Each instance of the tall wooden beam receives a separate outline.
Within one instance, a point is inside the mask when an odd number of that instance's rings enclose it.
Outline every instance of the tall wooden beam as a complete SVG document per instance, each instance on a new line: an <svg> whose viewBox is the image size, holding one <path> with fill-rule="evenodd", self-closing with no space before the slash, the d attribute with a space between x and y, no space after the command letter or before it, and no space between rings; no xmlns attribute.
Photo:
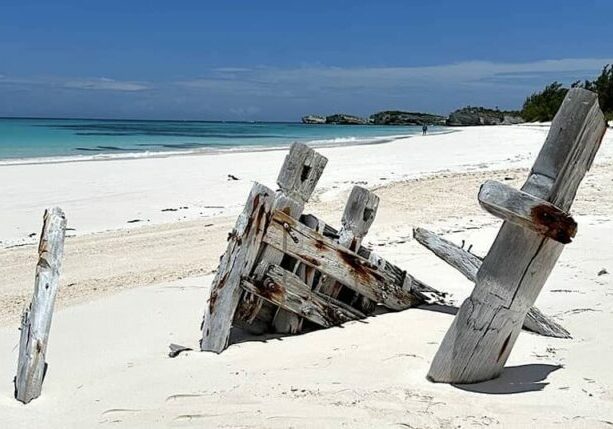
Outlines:
<svg viewBox="0 0 613 429"><path fill-rule="evenodd" d="M227 347L233 319L243 290L240 285L242 277L250 275L260 250L261 240L269 221L273 199L273 191L258 183L254 183L243 211L239 216L234 229L228 238L228 246L221 260L215 277L211 285L210 296L205 305L205 310L201 327L202 337L200 344L201 350L219 353Z"/></svg>
<svg viewBox="0 0 613 429"><path fill-rule="evenodd" d="M66 224L66 219L63 211L56 207L45 211L42 231L38 249L39 258L37 263L33 298L28 309L25 310L22 316L17 374L15 378L15 398L25 404L41 395L42 385L47 370L46 355L54 305L59 286L59 280L63 254Z"/></svg>
<svg viewBox="0 0 613 429"><path fill-rule="evenodd" d="M502 371L520 331L527 312L533 304L563 249L563 244L528 228L505 222L478 272L476 285L470 297L463 303L433 360L428 376L431 381L455 383L474 383L497 377ZM604 117L599 107L597 94L578 88L574 88L569 91L553 121L548 135L522 191L548 202L565 212L569 211L581 181L591 165L604 135L606 128Z"/></svg>

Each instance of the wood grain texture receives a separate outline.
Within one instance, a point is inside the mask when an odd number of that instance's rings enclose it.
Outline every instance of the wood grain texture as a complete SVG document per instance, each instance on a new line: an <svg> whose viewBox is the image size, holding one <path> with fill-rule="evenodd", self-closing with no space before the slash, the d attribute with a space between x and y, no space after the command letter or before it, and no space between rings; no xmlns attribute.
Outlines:
<svg viewBox="0 0 613 429"><path fill-rule="evenodd" d="M28 309L24 311L21 322L21 329L17 373L15 380L15 398L26 404L41 395L42 385L47 370L46 355L54 305L59 286L59 280L64 247L66 224L66 218L61 208L55 207L45 211L42 231L38 249L39 258L36 268L34 291L32 300Z"/></svg>
<svg viewBox="0 0 613 429"><path fill-rule="evenodd" d="M274 317L272 323L276 332L281 333L285 333L296 334L302 332L303 318L292 312L279 308ZM294 265L293 271L309 288L309 290L313 289L316 278L319 278L317 270L298 261ZM300 222L319 233L323 232L324 225L314 216L300 216Z"/></svg>
<svg viewBox="0 0 613 429"><path fill-rule="evenodd" d="M279 188L275 195L273 210L281 211L297 220L300 216L305 205L315 188L327 163L327 159L306 145L299 143L293 143L276 180ZM290 314L284 315L284 311L279 312L269 308L262 311L262 307L271 305L246 292L241 301L237 315L246 319L248 323L252 323L256 318L260 319L259 324L273 325L273 320L268 319L270 314L277 315L274 319L274 327L278 333L295 333L299 327L298 319ZM257 280L262 278L264 272L258 272L259 268L277 264L281 265L285 257L284 252L266 245L262 250L258 260L266 263L257 265L254 275ZM292 261L286 261L283 265L293 265Z"/></svg>
<svg viewBox="0 0 613 429"><path fill-rule="evenodd" d="M306 284L296 275L276 265L271 265L264 270L266 274L262 280L244 280L242 285L245 289L274 304L292 313L304 318L325 328L338 325L348 321L364 318L364 314L342 303L311 290L310 286Z"/></svg>
<svg viewBox="0 0 613 429"><path fill-rule="evenodd" d="M281 212L275 211L263 241L304 263L317 269L324 275L332 277L353 290L391 309L400 310L408 308L422 302L412 291L413 283L406 281L406 273L399 274L387 269L384 261L377 259L368 260L349 250L330 239L308 228Z"/></svg>
<svg viewBox="0 0 613 429"><path fill-rule="evenodd" d="M467 251L451 242L424 228L414 228L413 233L414 237L418 242L431 251L437 256L450 265L455 268L469 280L475 283L478 270L482 264L482 260L477 256ZM545 336L559 338L571 338L570 334L566 329L535 307L531 307L523 323L523 328L529 331Z"/></svg>
<svg viewBox="0 0 613 429"><path fill-rule="evenodd" d="M431 381L457 383L473 383L495 378L501 373L516 340L528 311L535 301L565 245L525 228L505 222L499 232L477 275L476 285L470 297L463 303L433 360L428 376ZM597 94L582 89L574 88L569 91L553 121L548 135L522 191L549 202L563 211L569 211L579 185L592 163L606 130L604 117L598 105Z"/></svg>
<svg viewBox="0 0 613 429"><path fill-rule="evenodd" d="M577 224L567 212L561 210L552 204L528 193L513 188L505 184L494 181L487 181L481 186L478 196L478 200L482 208L497 217L511 223L531 230L564 244L570 243L576 234Z"/></svg>
<svg viewBox="0 0 613 429"><path fill-rule="evenodd" d="M221 259L219 267L211 286L210 296L205 305L205 311L201 327L202 337L200 344L201 350L219 353L227 347L234 316L243 290L240 285L242 277L250 275L260 250L261 240L270 218L273 201L273 191L258 183L254 183L243 211L239 216L234 229L229 236L227 249Z"/></svg>
<svg viewBox="0 0 613 429"><path fill-rule="evenodd" d="M363 239L367 233L375 218L379 202L379 198L373 193L362 187L355 186L352 190L345 207L342 218L337 240L338 244L345 247L351 251L356 252L361 245ZM343 287L342 284L331 277L324 277L316 287L317 291L333 298L337 298ZM366 313L371 313L375 310L376 303L369 299L358 294L354 294L351 304L356 306Z"/></svg>

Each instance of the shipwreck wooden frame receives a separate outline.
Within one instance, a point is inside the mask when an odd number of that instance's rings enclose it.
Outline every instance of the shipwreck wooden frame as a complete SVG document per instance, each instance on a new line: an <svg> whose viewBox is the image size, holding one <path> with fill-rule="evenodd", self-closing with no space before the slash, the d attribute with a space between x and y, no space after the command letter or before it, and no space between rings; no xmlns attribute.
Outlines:
<svg viewBox="0 0 613 429"><path fill-rule="evenodd" d="M304 331L304 320L315 326L325 328L372 315L377 303L397 312L426 302L447 304L446 294L427 285L361 244L375 218L379 200L374 193L358 186L353 187L341 219L341 228L337 230L314 216L302 214L305 205L312 194L327 163L327 159L305 145L297 143L292 145L279 174L277 181L279 188L276 192L258 183L254 184L244 208L228 238L228 244L212 284L201 327L202 337L200 344L201 350L220 353L227 347L232 327L239 326L256 334L270 332L295 334ZM538 333L548 334L550 325L556 325L544 316L531 328Z"/></svg>

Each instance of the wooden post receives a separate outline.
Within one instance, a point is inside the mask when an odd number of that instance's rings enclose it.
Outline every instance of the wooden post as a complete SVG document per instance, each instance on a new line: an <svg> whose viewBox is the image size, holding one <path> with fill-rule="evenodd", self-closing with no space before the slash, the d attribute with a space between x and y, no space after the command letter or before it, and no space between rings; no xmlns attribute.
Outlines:
<svg viewBox="0 0 613 429"><path fill-rule="evenodd" d="M470 281L475 282L478 271L482 264L482 259L432 232L422 228L414 228L413 233L414 237L418 242L431 251L437 256L456 269ZM559 338L571 338L570 333L563 327L535 307L531 307L528 312L523 324L523 328L529 331L545 336Z"/></svg>
<svg viewBox="0 0 613 429"><path fill-rule="evenodd" d="M34 292L29 308L25 310L22 316L19 352L17 373L15 379L15 398L25 404L40 396L43 382L47 368L47 364L45 359L55 299L59 288L59 279L64 247L66 220L64 213L60 208L55 207L45 211L43 226L38 249L39 257L36 269Z"/></svg>
<svg viewBox="0 0 613 429"><path fill-rule="evenodd" d="M205 310L201 327L202 335L200 346L202 351L211 351L219 353L227 347L233 319L243 290L240 284L243 276L248 276L253 268L260 249L261 241L269 220L273 201L273 191L256 182L253 186L243 211L239 216L234 229L228 238L228 245L211 286L210 296L205 306Z"/></svg>
<svg viewBox="0 0 613 429"><path fill-rule="evenodd" d="M285 159L277 180L279 188L274 198L273 210L279 210L296 219L301 215L305 205L315 188L327 163L327 159L304 144L294 143ZM238 313L242 319L252 320L259 314L264 302L256 296L245 293ZM266 263L257 266L280 265L284 258L284 253L267 245L262 251L259 261ZM296 325L294 315L289 315L282 325L278 323L276 327L279 332L291 332ZM257 269L255 275L260 280L264 273ZM270 315L271 311L266 311L263 315Z"/></svg>
<svg viewBox="0 0 613 429"><path fill-rule="evenodd" d="M360 248L362 240L367 233L375 218L378 207L379 199L375 194L362 187L355 186L352 191L346 204L341 223L341 228L339 232L338 244L345 247L351 251L356 252ZM344 286L332 277L323 277L316 289L318 292L336 299ZM355 299L359 300L359 308L366 313L371 313L376 305L373 301L356 293Z"/></svg>
<svg viewBox="0 0 613 429"><path fill-rule="evenodd" d="M529 308L533 305L565 245L531 229L505 222L477 274L476 285L470 297L463 303L433 360L428 376L430 380L437 382L462 383L473 383L496 378L502 371L519 333ZM548 135L522 191L549 202L563 212L569 211L580 183L593 161L606 130L604 117L599 107L597 94L577 87L569 91L553 121Z"/></svg>

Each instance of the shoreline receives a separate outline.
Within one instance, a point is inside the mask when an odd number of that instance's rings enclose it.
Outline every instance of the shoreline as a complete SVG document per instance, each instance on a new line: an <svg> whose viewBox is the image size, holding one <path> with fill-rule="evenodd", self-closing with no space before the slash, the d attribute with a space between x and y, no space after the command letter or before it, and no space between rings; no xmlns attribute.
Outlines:
<svg viewBox="0 0 613 429"><path fill-rule="evenodd" d="M0 182L6 185L0 205L3 221L0 225L0 248L36 242L44 209L55 204L66 211L71 236L111 230L131 230L147 224L165 224L174 222L237 215L252 184L255 180L274 189L277 174L287 151L277 150L216 153L127 160L109 159L102 163L80 162L16 165L0 167ZM529 166L543 142L548 127L536 129L523 126L491 126L456 129L451 132L397 139L387 143L324 147L317 149L330 160L313 198L332 199L355 184L372 187L438 173L503 169ZM605 143L596 160L596 164L613 160L613 146Z"/></svg>
<svg viewBox="0 0 613 429"><path fill-rule="evenodd" d="M251 146L245 145L232 148L218 148L212 147L187 150L149 152L147 151L139 152L107 153L96 155L61 155L49 157L15 158L8 158L0 159L0 168L7 166L34 165L59 164L78 162L138 160L138 159L165 158L169 158L181 156L193 156L214 155L230 153L253 153L287 150L292 143L292 142L276 146ZM300 142L314 148L348 147L355 146L382 144L413 137L413 135L397 135L399 136L377 137L361 141L348 138L346 142L341 142L317 143L319 140ZM341 140L345 138L337 138Z"/></svg>

